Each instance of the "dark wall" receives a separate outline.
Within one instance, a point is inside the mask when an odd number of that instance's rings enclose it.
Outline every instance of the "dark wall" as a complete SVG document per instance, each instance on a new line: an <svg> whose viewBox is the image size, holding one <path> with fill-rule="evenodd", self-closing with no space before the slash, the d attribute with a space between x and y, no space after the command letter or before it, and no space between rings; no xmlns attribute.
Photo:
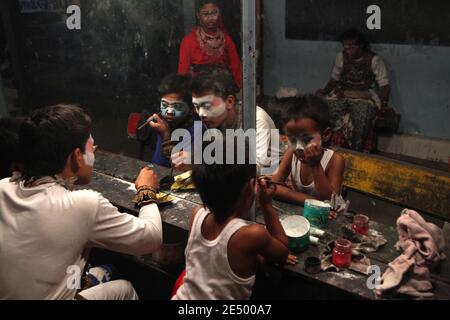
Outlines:
<svg viewBox="0 0 450 320"><path fill-rule="evenodd" d="M340 33L349 27L355 26L369 34L371 42L378 43L407 44L419 44L439 46L450 46L450 1L445 0L333 0L286 0L286 37L290 39L335 41ZM382 15L382 30L368 31L366 24L369 15L365 12L370 5L379 5Z"/></svg>
<svg viewBox="0 0 450 320"><path fill-rule="evenodd" d="M20 17L23 36L21 45L25 55L23 62L28 90L28 102L32 107L61 102L69 102L80 103L94 115L98 114L104 117L124 117L130 112L145 109L156 110L157 100L156 88L164 75L176 71L177 67L179 45L183 35L183 11L182 0L81 0L81 31L69 31L66 26L67 13L63 12L22 13Z"/></svg>

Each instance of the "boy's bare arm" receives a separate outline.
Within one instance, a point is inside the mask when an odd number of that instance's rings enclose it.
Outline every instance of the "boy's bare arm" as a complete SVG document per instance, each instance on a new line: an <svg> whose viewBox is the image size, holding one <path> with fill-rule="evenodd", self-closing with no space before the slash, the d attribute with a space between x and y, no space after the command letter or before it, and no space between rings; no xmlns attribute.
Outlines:
<svg viewBox="0 0 450 320"><path fill-rule="evenodd" d="M311 199L317 199L309 195L303 194L305 193L298 192L287 187L279 186L278 185L277 190L275 197L276 199L282 201L294 204L303 205L304 205L305 201Z"/></svg>
<svg viewBox="0 0 450 320"><path fill-rule="evenodd" d="M342 187L344 175L345 170L346 162L344 157L338 154L335 154L335 155L328 171L327 176L328 180L330 183L332 187L333 191L339 194L342 192Z"/></svg>
<svg viewBox="0 0 450 320"><path fill-rule="evenodd" d="M342 156L336 153L332 158L332 159L326 173L321 163L321 160L323 156L323 150L319 145L312 144L305 147L305 158L301 160L303 165L309 166L312 172L317 199L323 201L330 200L333 193L340 193L341 189L342 179L345 162Z"/></svg>
<svg viewBox="0 0 450 320"><path fill-rule="evenodd" d="M289 176L291 172L292 161L293 153L292 149L289 149L284 155L279 168L275 174L272 178L273 181L277 182L284 183Z"/></svg>
<svg viewBox="0 0 450 320"><path fill-rule="evenodd" d="M287 245L269 233L269 232L263 225L255 224L248 227L247 232L247 237L249 240L248 244L253 248L255 256L257 257L259 256L263 258L262 261L273 263L285 263L288 256L289 252Z"/></svg>
<svg viewBox="0 0 450 320"><path fill-rule="evenodd" d="M266 225L266 230L255 229L254 232L258 232L262 233L260 236L261 241L258 254L262 255L267 259L266 255L276 259L284 256L285 252L287 256L288 239L277 214L272 205L272 199L275 192L276 192L277 186L269 183L264 179L258 179L257 184L257 189L259 201Z"/></svg>
<svg viewBox="0 0 450 320"><path fill-rule="evenodd" d="M263 212L267 230L270 234L272 236L278 240L282 243L287 247L288 245L288 239L275 210L272 205L273 204L266 204L261 206L261 208Z"/></svg>

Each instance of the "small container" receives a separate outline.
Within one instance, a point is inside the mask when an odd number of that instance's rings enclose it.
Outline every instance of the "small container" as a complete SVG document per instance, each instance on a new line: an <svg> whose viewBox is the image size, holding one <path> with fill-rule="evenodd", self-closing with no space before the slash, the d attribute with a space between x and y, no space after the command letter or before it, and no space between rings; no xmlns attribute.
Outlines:
<svg viewBox="0 0 450 320"><path fill-rule="evenodd" d="M322 229L326 227L328 223L329 215L330 215L331 207L329 204L320 201L314 200L306 200L305 203L303 216L310 222L312 226Z"/></svg>
<svg viewBox="0 0 450 320"><path fill-rule="evenodd" d="M320 239L316 237L312 236L310 236L310 244L317 246L319 245Z"/></svg>
<svg viewBox="0 0 450 320"><path fill-rule="evenodd" d="M315 257L308 257L305 261L305 271L308 273L313 274L317 274L321 272L321 262L319 258Z"/></svg>
<svg viewBox="0 0 450 320"><path fill-rule="evenodd" d="M357 233L361 235L367 235L369 231L369 221L370 221L368 217L364 215L356 215L353 220L352 229Z"/></svg>
<svg viewBox="0 0 450 320"><path fill-rule="evenodd" d="M309 246L310 242L310 224L307 219L301 216L290 216L280 221L288 237L289 245L289 249L294 253L299 253L307 250Z"/></svg>
<svg viewBox="0 0 450 320"><path fill-rule="evenodd" d="M311 230L311 235L315 237L319 237L319 238L324 236L325 235L325 231L315 228L312 227Z"/></svg>
<svg viewBox="0 0 450 320"><path fill-rule="evenodd" d="M340 239L335 241L334 247L332 255L332 264L339 268L347 268L351 265L352 259L352 243L349 241L345 239Z"/></svg>

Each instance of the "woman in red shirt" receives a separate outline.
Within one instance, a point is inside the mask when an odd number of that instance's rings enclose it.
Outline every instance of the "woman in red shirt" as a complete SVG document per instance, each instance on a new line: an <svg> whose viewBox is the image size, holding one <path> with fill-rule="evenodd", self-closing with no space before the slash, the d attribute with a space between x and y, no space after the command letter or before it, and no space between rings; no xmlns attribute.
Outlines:
<svg viewBox="0 0 450 320"><path fill-rule="evenodd" d="M232 74L237 87L242 88L242 68L241 61L234 43L232 39L227 33L222 26L220 9L215 0L203 0L200 4L197 14L199 25L194 28L183 40L180 49L180 53L178 73L183 75L188 74L195 74L201 71L203 68L220 66L229 70Z"/></svg>

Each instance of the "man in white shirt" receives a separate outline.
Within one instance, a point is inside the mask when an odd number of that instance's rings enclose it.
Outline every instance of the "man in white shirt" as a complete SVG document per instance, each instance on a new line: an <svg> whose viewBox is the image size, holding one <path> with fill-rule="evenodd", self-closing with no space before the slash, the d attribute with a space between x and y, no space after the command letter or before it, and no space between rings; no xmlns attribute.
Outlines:
<svg viewBox="0 0 450 320"><path fill-rule="evenodd" d="M257 105L256 116L256 161L259 175L265 175L272 176L278 168L282 157L280 150L280 133L271 117L265 110L258 106Z"/></svg>
<svg viewBox="0 0 450 320"><path fill-rule="evenodd" d="M90 182L95 161L93 139L90 133L91 120L79 107L65 105L59 105L35 111L23 124L20 131L20 148L23 154L23 171L12 178L0 180L0 299L88 299L138 299L137 295L130 283L126 281L112 281L78 293L80 277L84 269L90 248L96 247L133 255L149 254L159 249L162 242L162 222L158 208L153 200L158 186L158 178L150 169L143 169L136 181L140 210L139 218L121 212L99 193L87 190L72 192L74 184L84 185Z"/></svg>

